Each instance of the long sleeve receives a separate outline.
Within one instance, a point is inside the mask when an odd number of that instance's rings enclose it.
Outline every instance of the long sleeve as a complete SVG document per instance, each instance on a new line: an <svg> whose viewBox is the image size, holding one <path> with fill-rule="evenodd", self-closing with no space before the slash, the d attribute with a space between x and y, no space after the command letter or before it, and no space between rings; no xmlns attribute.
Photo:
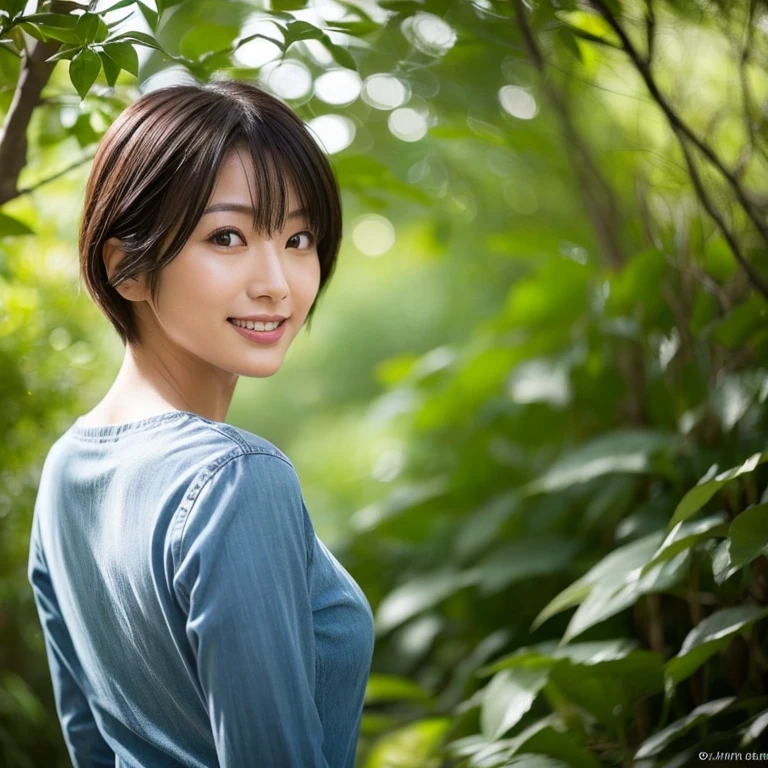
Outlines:
<svg viewBox="0 0 768 768"><path fill-rule="evenodd" d="M81 671L71 637L63 618L36 530L32 531L28 568L28 579L32 587L39 618L44 631L47 654L56 705L66 745L74 768L115 768L115 755L99 731L86 696L76 679Z"/></svg>
<svg viewBox="0 0 768 768"><path fill-rule="evenodd" d="M238 768L251 765L266 768L329 768L322 752L323 728L315 702L315 646L308 580L309 554L307 520L298 477L290 463L276 455L258 452L235 455L205 480L182 520L173 587L187 617L186 632L196 660L200 686L205 699L221 768Z"/></svg>

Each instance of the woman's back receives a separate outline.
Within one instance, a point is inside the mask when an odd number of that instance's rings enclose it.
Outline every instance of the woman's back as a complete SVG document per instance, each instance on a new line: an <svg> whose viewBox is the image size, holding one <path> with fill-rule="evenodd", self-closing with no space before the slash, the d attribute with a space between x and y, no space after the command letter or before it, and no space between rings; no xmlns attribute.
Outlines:
<svg viewBox="0 0 768 768"><path fill-rule="evenodd" d="M36 504L28 570L44 631L60 719L74 766L99 765L162 768L166 766L290 766L353 767L364 695L373 649L373 618L367 601L355 582L316 536L291 462L271 443L248 432L183 410L129 423L88 428L76 422L53 446L45 461Z"/></svg>

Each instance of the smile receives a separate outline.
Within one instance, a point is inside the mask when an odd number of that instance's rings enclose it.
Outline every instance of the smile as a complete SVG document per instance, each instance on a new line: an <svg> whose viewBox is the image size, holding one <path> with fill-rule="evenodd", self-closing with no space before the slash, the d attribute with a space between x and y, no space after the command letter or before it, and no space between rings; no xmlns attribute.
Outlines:
<svg viewBox="0 0 768 768"><path fill-rule="evenodd" d="M284 332L286 323L285 320L275 323L264 323L253 321L249 321L246 325L240 324L245 321L234 321L231 317L228 321L236 331L236 332L249 341L264 345L273 344L280 340ZM247 325L255 325L268 326L269 329L262 330L247 327Z"/></svg>

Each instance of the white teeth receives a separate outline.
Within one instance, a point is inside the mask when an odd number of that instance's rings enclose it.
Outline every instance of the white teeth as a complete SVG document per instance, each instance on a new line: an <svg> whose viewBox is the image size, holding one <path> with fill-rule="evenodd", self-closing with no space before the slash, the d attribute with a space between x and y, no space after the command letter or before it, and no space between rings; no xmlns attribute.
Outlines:
<svg viewBox="0 0 768 768"><path fill-rule="evenodd" d="M281 321L275 322L247 321L243 321L232 318L231 322L236 325L253 330L266 331L274 330L279 325Z"/></svg>

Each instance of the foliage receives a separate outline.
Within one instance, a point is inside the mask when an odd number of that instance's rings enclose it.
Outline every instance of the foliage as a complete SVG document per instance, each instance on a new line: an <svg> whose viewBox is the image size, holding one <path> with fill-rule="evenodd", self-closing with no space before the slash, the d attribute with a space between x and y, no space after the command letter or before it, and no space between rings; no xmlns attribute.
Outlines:
<svg viewBox="0 0 768 768"><path fill-rule="evenodd" d="M336 344L309 376L324 397L304 410L327 410L322 426L363 419L367 441L383 446L366 484L338 480L338 498L356 510L337 548L376 609L377 645L364 715L359 763L363 768L449 765L462 768L685 764L697 751L757 744L768 726L765 649L768 584L765 445L766 287L766 62L764 2L706 3L702 0L540 0L533 9L520 0L339 2L327 15L307 13L303 0L273 0L268 12L248 3L120 2L105 10L55 0L28 14L23 2L6 2L0 12L0 75L6 124L26 47L39 42L53 68L29 126L30 158L20 178L3 167L0 265L3 451L0 742L10 765L50 765L63 760L23 568L37 469L47 441L88 398L84 385L97 379L88 357L101 340L88 326L89 309L70 310L66 278L43 277L24 250L39 242L49 263L67 225L38 204L57 184L50 171L79 152L82 165L110 121L137 95L136 87L176 66L198 78L260 76L235 55L254 41L305 67L315 81L329 70L395 75L410 100L383 110L362 99L336 106L307 95L288 100L305 119L343 115L357 130L353 144L335 158L348 212L379 211L395 223L398 239L389 271L368 262L369 284L344 284L360 294L360 308L340 300ZM322 437L318 474L325 472L335 433L314 427ZM436 265L427 280L409 279L426 253ZM398 128L399 120L426 129L421 137ZM355 461L347 442L340 461Z"/></svg>

